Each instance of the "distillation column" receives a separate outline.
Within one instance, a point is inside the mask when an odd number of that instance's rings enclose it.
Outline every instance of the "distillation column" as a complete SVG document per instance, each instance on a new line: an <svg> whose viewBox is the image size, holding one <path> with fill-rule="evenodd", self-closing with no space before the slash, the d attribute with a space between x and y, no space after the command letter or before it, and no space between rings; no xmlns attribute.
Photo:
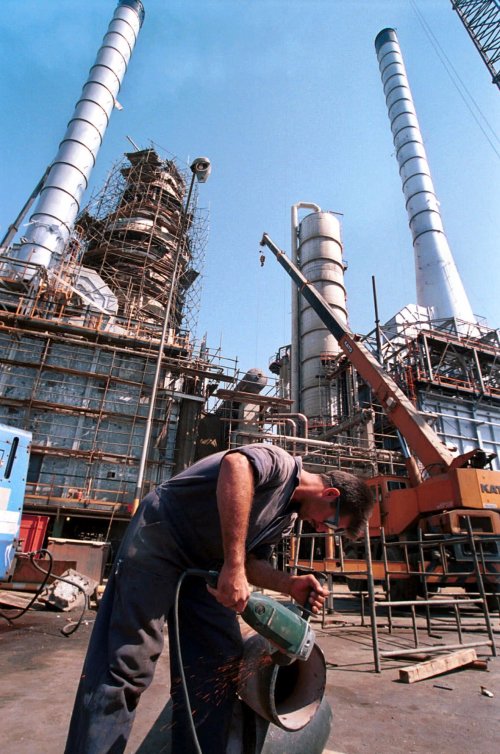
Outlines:
<svg viewBox="0 0 500 754"><path fill-rule="evenodd" d="M292 309L298 313L292 328L292 397L294 401L294 411L303 413L308 418L321 424L330 423L333 417L332 401L330 395L331 382L326 379L325 365L340 352L338 343L297 289L293 293L297 298ZM305 217L296 229L292 219L292 244L295 258L302 272L324 297L342 321L347 323L346 293L344 283L344 265L342 255L340 224L338 218L330 212L323 212L319 208Z"/></svg>

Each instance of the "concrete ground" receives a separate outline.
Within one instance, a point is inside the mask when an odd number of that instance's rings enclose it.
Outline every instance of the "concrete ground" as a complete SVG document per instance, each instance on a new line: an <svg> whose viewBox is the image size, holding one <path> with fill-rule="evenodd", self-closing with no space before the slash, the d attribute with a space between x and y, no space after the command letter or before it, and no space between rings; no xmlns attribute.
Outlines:
<svg viewBox="0 0 500 754"><path fill-rule="evenodd" d="M342 587L334 603L334 612L327 616L324 628L318 620L313 626L327 662L326 697L333 711L333 724L325 751L347 754L470 754L498 754L500 747L500 659L492 657L488 646L477 647L477 655L488 660L488 670L464 668L412 684L399 682L399 668L416 663L415 659L383 660L381 674L374 673L371 628L361 625L358 601ZM12 625L0 620L0 747L3 754L57 754L63 751L66 731L86 647L96 612L87 611L85 622L75 634L65 639L60 630L75 614L31 610ZM167 751L162 744L162 719L155 725L168 700L168 652L167 648L159 661L154 682L141 701L127 754L160 754ZM379 641L381 651L413 647L413 632L407 614L396 617L392 635L388 634L386 617L380 617ZM432 638L427 635L422 613L418 617L420 653L427 644L458 642L455 625L449 612L441 609L434 622ZM471 611L464 621L463 643L485 641L484 622L479 611ZM500 655L500 621L498 615L492 617L496 645ZM18 611L0 608L3 613L14 615ZM155 743L150 745L153 730Z"/></svg>

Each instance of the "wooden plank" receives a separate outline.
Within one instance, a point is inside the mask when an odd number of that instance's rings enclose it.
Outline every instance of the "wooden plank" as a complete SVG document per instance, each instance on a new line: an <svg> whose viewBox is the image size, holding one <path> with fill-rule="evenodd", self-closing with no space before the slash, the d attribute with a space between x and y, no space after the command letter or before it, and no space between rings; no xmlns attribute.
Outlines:
<svg viewBox="0 0 500 754"><path fill-rule="evenodd" d="M411 683L429 678L469 664L477 661L477 655L475 649L465 649L450 654L435 658L426 662L400 669L399 674L399 680L405 683Z"/></svg>
<svg viewBox="0 0 500 754"><path fill-rule="evenodd" d="M15 608L24 608L33 598L33 594L28 594L21 592L11 592L0 589L0 605Z"/></svg>

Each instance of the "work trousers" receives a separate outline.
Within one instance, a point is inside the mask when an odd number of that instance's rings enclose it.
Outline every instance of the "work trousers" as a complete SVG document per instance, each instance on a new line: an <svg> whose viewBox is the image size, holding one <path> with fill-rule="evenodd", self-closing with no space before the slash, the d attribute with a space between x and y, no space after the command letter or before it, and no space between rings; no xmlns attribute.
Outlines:
<svg viewBox="0 0 500 754"><path fill-rule="evenodd" d="M195 751L189 720L191 714L203 754L224 754L236 692L237 673L242 652L242 641L235 613L219 604L208 592L203 578L189 576L185 578L181 589L178 614L182 660L188 689L191 710L187 710L179 671L174 630L175 590L179 578L186 568L197 567L178 548L171 534L168 522L162 517L157 496L153 492L145 498L127 531L98 610L77 693L66 746L65 754L123 754L130 734L140 696L152 681L156 662L164 646L164 620L168 620L170 658L171 693L173 705L171 754L190 754Z"/></svg>

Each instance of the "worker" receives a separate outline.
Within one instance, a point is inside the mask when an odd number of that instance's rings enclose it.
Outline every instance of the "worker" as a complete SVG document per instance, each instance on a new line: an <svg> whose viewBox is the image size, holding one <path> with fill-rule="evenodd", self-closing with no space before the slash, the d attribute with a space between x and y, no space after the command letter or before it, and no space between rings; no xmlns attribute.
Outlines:
<svg viewBox="0 0 500 754"><path fill-rule="evenodd" d="M368 487L356 476L336 471L328 475L304 471L302 460L271 444L252 444L206 457L159 486L143 499L125 534L97 614L75 702L65 754L119 754L125 750L140 696L153 679L155 664L162 650L164 622L169 622L171 693L173 705L172 754L190 754L196 750L188 717L192 713L202 754L222 754L225 750L236 692L237 672L243 644L236 615L244 610L250 595L250 584L288 594L301 605L308 603L312 612L320 612L326 593L314 574L294 575L273 569L270 560L274 546L291 530L297 517L310 523L319 533L344 523L351 538L359 534L372 509L372 498ZM176 656L173 614L176 587L181 574L190 568L219 570L217 589L207 587L203 579L190 576L183 580L178 609L182 658L192 710L187 710Z"/></svg>

